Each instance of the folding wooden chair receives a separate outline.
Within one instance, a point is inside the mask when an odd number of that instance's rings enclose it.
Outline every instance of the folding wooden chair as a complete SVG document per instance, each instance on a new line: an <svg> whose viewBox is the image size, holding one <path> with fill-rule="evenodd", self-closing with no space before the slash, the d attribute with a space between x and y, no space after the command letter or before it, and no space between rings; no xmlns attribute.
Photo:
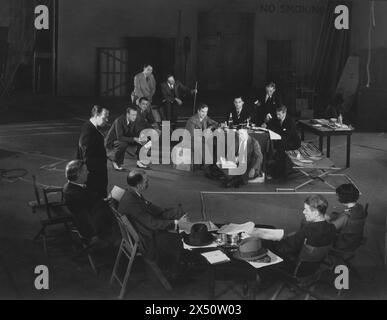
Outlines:
<svg viewBox="0 0 387 320"><path fill-rule="evenodd" d="M42 187L43 198L41 198L38 186L37 185L36 178L33 174L33 187L36 200L28 202L34 214L38 212L44 216L40 218L41 229L34 238L35 241L41 238L43 242L43 248L46 255L49 256L48 251L47 241L49 237L56 237L56 235L47 235L46 229L51 226L64 225L68 234L70 234L70 229L69 225L74 221L68 211L64 201L63 188L61 187ZM58 194L60 195L58 200Z"/></svg>
<svg viewBox="0 0 387 320"><path fill-rule="evenodd" d="M283 270L279 268L275 269L285 280L280 285L271 298L272 301L278 298L285 288L305 294L304 300L307 300L312 297L315 299L325 299L314 292L314 288L321 278L322 273L326 270L322 263L327 256L332 246L314 247L304 243L303 247L295 264L295 268L292 273ZM302 274L312 263L315 270L307 275Z"/></svg>
<svg viewBox="0 0 387 320"><path fill-rule="evenodd" d="M171 286L156 263L144 257L144 256L140 251L140 240L138 234L126 216L120 214L112 205L111 207L121 232L122 238L115 263L113 269L110 281L111 285L115 279L120 284L121 288L119 296L119 300L123 298L125 294L127 284L134 260L135 260L136 256L142 256L145 262L150 268L159 280L165 289L168 291L172 290ZM117 273L121 258L126 256L128 262L124 276L122 281Z"/></svg>

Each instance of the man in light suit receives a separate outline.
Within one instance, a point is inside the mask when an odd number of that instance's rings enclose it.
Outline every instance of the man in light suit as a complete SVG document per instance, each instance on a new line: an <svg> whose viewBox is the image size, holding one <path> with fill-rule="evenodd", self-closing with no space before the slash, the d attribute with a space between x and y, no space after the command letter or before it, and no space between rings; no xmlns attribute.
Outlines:
<svg viewBox="0 0 387 320"><path fill-rule="evenodd" d="M187 221L187 217L184 213L181 207L170 209L164 209L157 206L148 201L143 197L142 192L148 188L148 177L144 171L136 169L130 172L127 177L128 188L121 199L119 204L118 211L122 214L126 215L138 233L140 240L140 251L149 259L157 261L160 267L173 279L179 275L179 263L183 248L181 240L177 232L179 224Z"/></svg>
<svg viewBox="0 0 387 320"><path fill-rule="evenodd" d="M137 74L134 78L134 90L132 94L132 103L137 104L138 106L139 99L143 97L147 98L150 104L152 103L152 100L156 90L156 81L153 75L153 67L149 64L144 64L143 72Z"/></svg>

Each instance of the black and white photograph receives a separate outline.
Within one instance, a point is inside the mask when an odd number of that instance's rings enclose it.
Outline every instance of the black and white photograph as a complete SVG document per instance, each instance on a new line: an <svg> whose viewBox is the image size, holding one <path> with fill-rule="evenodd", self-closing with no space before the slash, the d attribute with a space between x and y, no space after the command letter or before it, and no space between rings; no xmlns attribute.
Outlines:
<svg viewBox="0 0 387 320"><path fill-rule="evenodd" d="M0 0L0 300L142 300L132 307L146 318L224 315L250 318L247 300L387 300L387 58L387 0Z"/></svg>

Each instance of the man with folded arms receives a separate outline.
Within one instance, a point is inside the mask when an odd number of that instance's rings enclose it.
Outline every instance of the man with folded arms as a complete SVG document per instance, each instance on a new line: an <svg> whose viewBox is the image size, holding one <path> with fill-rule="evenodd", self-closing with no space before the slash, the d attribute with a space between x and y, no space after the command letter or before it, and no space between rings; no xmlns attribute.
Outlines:
<svg viewBox="0 0 387 320"><path fill-rule="evenodd" d="M130 172L127 177L127 182L129 187L125 192L119 203L118 211L122 214L126 215L138 233L140 238L140 250L148 259L157 261L160 267L175 281L179 276L179 267L180 257L183 249L181 240L179 236L176 232L180 223L187 222L187 217L184 213L181 207L170 209L164 209L157 206L148 201L143 197L142 192L148 188L148 177L144 171L136 169Z"/></svg>
<svg viewBox="0 0 387 320"><path fill-rule="evenodd" d="M136 121L138 110L134 107L128 107L126 113L126 114L119 117L115 120L105 139L105 145L108 150L112 152L112 156L113 168L118 171L122 171L124 170L122 166L124 161L126 150L136 155L138 158L139 152L142 146L147 143L146 139L142 140L139 135L144 128L139 122ZM138 159L137 164L138 167L146 169L150 167Z"/></svg>

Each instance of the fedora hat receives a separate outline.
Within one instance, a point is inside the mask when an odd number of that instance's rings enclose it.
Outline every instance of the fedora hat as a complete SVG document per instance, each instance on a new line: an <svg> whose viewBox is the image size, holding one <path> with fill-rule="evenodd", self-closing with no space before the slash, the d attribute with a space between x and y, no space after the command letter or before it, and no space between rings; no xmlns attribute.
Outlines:
<svg viewBox="0 0 387 320"><path fill-rule="evenodd" d="M207 227L205 224L201 223L197 223L197 224L192 225L190 234L189 235L185 234L183 235L184 241L187 244L193 246L205 246L210 244L214 241L215 237L209 232Z"/></svg>
<svg viewBox="0 0 387 320"><path fill-rule="evenodd" d="M239 246L238 250L234 253L233 257L240 260L253 261L255 261L261 259L267 255L268 250L262 247L262 244L260 239L258 238L250 237L243 240L242 241Z"/></svg>

